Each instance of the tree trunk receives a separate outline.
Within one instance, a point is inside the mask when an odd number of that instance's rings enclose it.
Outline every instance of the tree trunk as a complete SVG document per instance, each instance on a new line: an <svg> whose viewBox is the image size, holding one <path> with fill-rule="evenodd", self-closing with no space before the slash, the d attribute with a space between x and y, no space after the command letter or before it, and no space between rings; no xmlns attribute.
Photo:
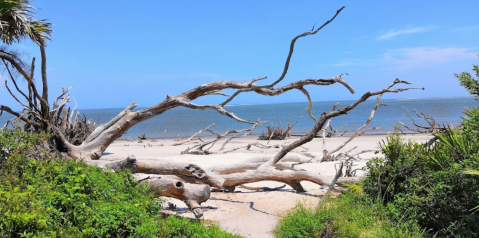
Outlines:
<svg viewBox="0 0 479 238"><path fill-rule="evenodd" d="M225 180L220 176L206 169L201 168L196 165L182 162L163 159L148 160L142 159L138 159L133 156L129 156L124 160L112 162L100 161L86 161L90 165L95 165L102 168L108 168L116 172L127 167L133 173L155 174L164 175L174 175L186 181L195 181L199 183L207 184L220 190Z"/></svg>

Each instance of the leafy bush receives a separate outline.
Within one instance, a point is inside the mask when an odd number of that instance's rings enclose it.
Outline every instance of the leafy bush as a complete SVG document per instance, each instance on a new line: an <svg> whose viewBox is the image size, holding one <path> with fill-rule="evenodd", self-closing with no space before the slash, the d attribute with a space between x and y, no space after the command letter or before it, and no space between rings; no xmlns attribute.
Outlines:
<svg viewBox="0 0 479 238"><path fill-rule="evenodd" d="M34 159L45 159L45 153L41 154L35 153L40 142L48 139L50 135L44 134L36 134L28 133L16 127L17 128L0 130L0 164L6 161L9 156L15 153L20 153L24 156Z"/></svg>
<svg viewBox="0 0 479 238"><path fill-rule="evenodd" d="M475 71L476 77L477 78L473 78L473 76L468 72L463 72L459 74L454 74L455 77L459 79L461 86L465 87L469 92L470 94L475 95L477 101L478 99L479 101L479 66L477 65L473 65L473 71Z"/></svg>
<svg viewBox="0 0 479 238"><path fill-rule="evenodd" d="M479 132L479 108L475 108L469 109L466 108L463 112L466 116L462 121L462 126L464 131L473 137L477 137Z"/></svg>
<svg viewBox="0 0 479 238"><path fill-rule="evenodd" d="M34 145L46 136L26 133L18 130L10 131L0 131L0 144L5 150L2 156L7 156L0 165L0 223L0 237L228 237L232 236L216 227L206 227L199 224L192 224L188 219L171 217L164 220L159 212L160 207L149 192L147 186L137 186L137 182L131 177L128 170L124 170L117 173L107 172L97 167L88 166L84 163L71 160L50 159L44 161L29 159L26 155L27 147Z"/></svg>
<svg viewBox="0 0 479 238"><path fill-rule="evenodd" d="M479 176L463 171L478 171L479 165L479 108L467 109L464 112L465 116L462 121L462 126L458 128L448 127L436 134L430 143L423 144L403 142L398 134L390 135L387 141L380 144L384 158L378 158L371 161L366 166L369 171L369 177L363 181L364 191L376 200L388 205L389 215L396 219L405 218L409 220L415 220L431 235L442 237L479 237L479 214L474 210L479 202ZM465 72L455 75L463 86L479 100L479 67L474 64L473 69L477 76L475 80L469 72Z"/></svg>
<svg viewBox="0 0 479 238"><path fill-rule="evenodd" d="M381 149L384 155L384 159L374 159L367 164L370 176L363 181L364 191L375 199L388 205L389 215L396 219L416 220L430 235L447 236L474 237L479 235L479 214L471 211L474 206L479 203L479 178L463 173L464 168L479 169L479 144L476 136L459 129L447 128L442 132L436 135L436 141L432 144L419 144L414 142L404 143L398 135L390 135L387 141L381 144Z"/></svg>
<svg viewBox="0 0 479 238"><path fill-rule="evenodd" d="M386 208L382 204L373 202L367 195L363 195L351 193L343 193L338 199L328 199L321 209L317 210L307 209L300 205L295 211L289 213L279 222L274 234L278 237L402 237L423 237L418 225L413 222L391 222L388 218Z"/></svg>

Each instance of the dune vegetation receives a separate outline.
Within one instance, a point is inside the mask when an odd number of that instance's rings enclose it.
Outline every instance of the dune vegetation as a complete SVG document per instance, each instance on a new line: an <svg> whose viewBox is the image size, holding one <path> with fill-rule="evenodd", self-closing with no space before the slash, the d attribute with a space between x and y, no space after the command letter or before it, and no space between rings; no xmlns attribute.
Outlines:
<svg viewBox="0 0 479 238"><path fill-rule="evenodd" d="M428 143L407 142L401 139L400 134L390 134L388 139L379 143L383 156L371 160L364 169L368 172L368 176L357 185L350 185L350 191L342 194L337 198L328 198L328 202L319 209L307 209L301 206L283 218L274 233L279 237L479 237L479 108L465 108L461 126L456 128L446 125L433 135L434 136ZM479 95L479 68L474 64L475 78L468 72L455 75L463 86L477 99Z"/></svg>

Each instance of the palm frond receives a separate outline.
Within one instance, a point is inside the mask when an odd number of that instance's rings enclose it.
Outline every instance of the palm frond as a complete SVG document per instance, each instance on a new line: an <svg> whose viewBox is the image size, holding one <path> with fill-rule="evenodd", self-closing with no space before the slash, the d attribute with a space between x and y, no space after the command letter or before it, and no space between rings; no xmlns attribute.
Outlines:
<svg viewBox="0 0 479 238"><path fill-rule="evenodd" d="M464 172L462 173L466 174L475 175L479 175L479 170L474 169L470 168L468 168L462 171Z"/></svg>
<svg viewBox="0 0 479 238"><path fill-rule="evenodd" d="M51 24L46 22L46 20L34 20L33 13L37 9L27 4L30 2L26 0L2 0L0 3L0 40L4 43L9 45L13 43L18 42L28 37L38 45L44 45L46 44L45 40L50 39L49 36L52 32L51 28Z"/></svg>

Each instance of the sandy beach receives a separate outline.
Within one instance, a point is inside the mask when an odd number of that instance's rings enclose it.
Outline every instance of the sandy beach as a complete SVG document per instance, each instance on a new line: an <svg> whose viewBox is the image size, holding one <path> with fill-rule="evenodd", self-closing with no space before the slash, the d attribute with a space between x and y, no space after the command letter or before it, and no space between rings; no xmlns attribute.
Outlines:
<svg viewBox="0 0 479 238"><path fill-rule="evenodd" d="M209 200L202 204L204 214L203 219L219 225L222 229L247 237L273 237L271 232L280 218L300 203L310 206L315 205L328 188L309 182L302 182L303 187L308 191L304 193L296 193L289 185L277 191L254 191L238 188L234 193L212 192ZM193 163L206 168L215 165L241 163L258 156L272 156L280 150L279 148L261 149L253 146L248 150L243 148L226 154L195 155L187 154L182 155L180 152L201 142L196 140L177 146L171 146L176 141L172 139L142 140L135 140L118 140L109 146L101 159L106 160L124 159L129 155L134 155L139 158L152 159L159 158ZM347 145L341 152L357 147L351 154L365 150L374 150L360 155L360 159L354 162L354 168L362 168L370 159L382 155L372 152L379 149L379 142L386 139L387 135L365 135L356 138ZM336 172L335 167L336 162L313 162L294 166L298 168L319 173L326 176L334 176ZM292 152L308 153L315 156L321 155L323 141L320 137ZM259 142L266 145L267 141L257 141L257 135L235 139L226 145L225 150L244 146L250 143ZM165 205L169 202L176 205L178 211L167 211L187 217L194 217L183 202L172 198L165 198ZM349 137L334 137L326 139L325 148L329 150L335 149ZM412 141L423 142L429 139L429 135L420 134L408 135L403 136L405 141ZM271 181L265 181L247 185L258 187L277 187L284 184ZM293 142L298 137L293 137L282 141L270 141L268 145L281 145ZM221 141L210 150L215 151L221 147ZM363 175L364 171L358 171L357 176ZM214 138L202 138L203 142Z"/></svg>

